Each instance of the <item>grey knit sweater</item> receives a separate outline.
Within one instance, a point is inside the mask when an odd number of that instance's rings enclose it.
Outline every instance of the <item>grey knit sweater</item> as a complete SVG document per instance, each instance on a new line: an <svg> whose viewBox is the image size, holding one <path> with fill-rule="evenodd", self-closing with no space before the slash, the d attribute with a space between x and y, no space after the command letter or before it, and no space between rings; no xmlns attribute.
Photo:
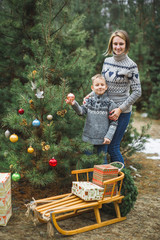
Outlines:
<svg viewBox="0 0 160 240"><path fill-rule="evenodd" d="M104 138L109 138L111 141L116 130L118 122L116 121L109 121L108 116L110 111L117 107L117 106L113 101L109 99L106 92L102 95L97 95L93 92L91 97L87 99L85 104L81 106L75 101L75 105L71 105L78 115L83 115L87 114L87 116L83 132L83 134L82 138L84 142L88 142L95 145L99 145L103 144L104 140Z"/></svg>
<svg viewBox="0 0 160 240"><path fill-rule="evenodd" d="M136 63L133 62L127 55L123 53L124 54L118 55L114 55L111 57L107 57L104 62L102 70L102 74L105 78L108 86L107 93L108 91L108 97L114 101L122 111L124 113L130 112L132 109L132 105L141 95L141 87L138 70ZM130 91L131 89L131 93L130 95Z"/></svg>

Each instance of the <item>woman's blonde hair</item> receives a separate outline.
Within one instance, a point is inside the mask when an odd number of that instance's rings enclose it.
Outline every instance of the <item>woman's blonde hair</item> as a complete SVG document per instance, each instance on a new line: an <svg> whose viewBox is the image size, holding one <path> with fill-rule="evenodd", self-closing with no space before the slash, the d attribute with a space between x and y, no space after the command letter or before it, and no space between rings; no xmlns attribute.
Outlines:
<svg viewBox="0 0 160 240"><path fill-rule="evenodd" d="M127 32L123 30L115 30L117 31L113 32L109 40L108 46L107 50L104 55L106 56L110 54L112 54L113 50L112 46L113 40L113 38L117 36L121 38L125 41L126 45L125 53L128 53L130 45L130 40Z"/></svg>

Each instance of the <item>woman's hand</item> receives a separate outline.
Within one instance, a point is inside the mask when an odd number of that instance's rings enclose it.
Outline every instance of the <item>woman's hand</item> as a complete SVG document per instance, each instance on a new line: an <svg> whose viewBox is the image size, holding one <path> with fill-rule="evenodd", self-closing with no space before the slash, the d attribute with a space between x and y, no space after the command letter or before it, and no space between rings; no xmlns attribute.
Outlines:
<svg viewBox="0 0 160 240"><path fill-rule="evenodd" d="M86 98L87 100L90 96L90 94L87 95L87 96L83 98L83 104L87 103L86 102Z"/></svg>
<svg viewBox="0 0 160 240"><path fill-rule="evenodd" d="M114 109L109 113L110 115L109 114L109 119L114 121L118 120L119 117L121 113L122 112L120 108L116 108Z"/></svg>

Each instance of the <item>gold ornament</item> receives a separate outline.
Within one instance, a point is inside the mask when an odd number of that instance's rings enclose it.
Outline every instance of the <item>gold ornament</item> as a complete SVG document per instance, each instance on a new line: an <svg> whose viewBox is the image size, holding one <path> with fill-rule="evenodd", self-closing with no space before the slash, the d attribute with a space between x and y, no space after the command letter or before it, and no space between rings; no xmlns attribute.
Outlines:
<svg viewBox="0 0 160 240"><path fill-rule="evenodd" d="M46 145L45 148L46 152L47 151L50 149L50 145Z"/></svg>
<svg viewBox="0 0 160 240"><path fill-rule="evenodd" d="M68 110L64 109L60 111L57 111L57 115L62 116L60 117L64 117L67 112L67 111Z"/></svg>
<svg viewBox="0 0 160 240"><path fill-rule="evenodd" d="M22 119L22 123L19 124L22 125L26 125L27 127L27 123L26 119Z"/></svg>
<svg viewBox="0 0 160 240"><path fill-rule="evenodd" d="M32 99L30 101L29 99L30 108L33 109L34 109L34 103Z"/></svg>
<svg viewBox="0 0 160 240"><path fill-rule="evenodd" d="M34 151L34 149L31 145L27 150L28 153L33 153Z"/></svg>
<svg viewBox="0 0 160 240"><path fill-rule="evenodd" d="M42 150L45 151L45 147L43 145Z"/></svg>
<svg viewBox="0 0 160 240"><path fill-rule="evenodd" d="M28 101L30 102L28 103L33 104L33 100L32 99Z"/></svg>
<svg viewBox="0 0 160 240"><path fill-rule="evenodd" d="M50 145L45 145L45 142L42 142L41 144L43 152L44 151L48 151L50 149Z"/></svg>
<svg viewBox="0 0 160 240"><path fill-rule="evenodd" d="M44 140L42 143L41 141L41 146L44 146L45 144Z"/></svg>
<svg viewBox="0 0 160 240"><path fill-rule="evenodd" d="M16 134L12 134L9 139L10 139L11 143L12 141L13 143L18 141L18 136Z"/></svg>
<svg viewBox="0 0 160 240"><path fill-rule="evenodd" d="M33 70L32 73L34 75L38 72L35 70Z"/></svg>
<svg viewBox="0 0 160 240"><path fill-rule="evenodd" d="M12 163L9 167L11 170L13 167Z"/></svg>

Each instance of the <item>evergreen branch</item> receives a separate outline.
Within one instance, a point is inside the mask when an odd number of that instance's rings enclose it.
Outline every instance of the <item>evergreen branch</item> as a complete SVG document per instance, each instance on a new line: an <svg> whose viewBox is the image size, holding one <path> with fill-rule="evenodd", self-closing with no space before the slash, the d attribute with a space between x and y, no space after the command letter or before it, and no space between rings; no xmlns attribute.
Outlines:
<svg viewBox="0 0 160 240"><path fill-rule="evenodd" d="M17 39L12 36L7 35L2 32L0 32L1 37L3 35L5 37L11 38L15 40L15 39Z"/></svg>
<svg viewBox="0 0 160 240"><path fill-rule="evenodd" d="M64 96L65 92L65 85L66 81L63 77L62 80L64 84L63 85L62 98L61 105L61 109L63 109Z"/></svg>
<svg viewBox="0 0 160 240"><path fill-rule="evenodd" d="M60 13L63 9L68 3L70 0L69 0L65 1L65 2L62 6L57 13L53 18L52 20L54 21L54 20ZM50 34L50 36L54 35L55 33L62 29L62 27L66 24L65 22L62 26Z"/></svg>
<svg viewBox="0 0 160 240"><path fill-rule="evenodd" d="M53 20L58 16L63 9L68 3L70 0L67 0L67 2L66 0L62 6L54 17Z"/></svg>
<svg viewBox="0 0 160 240"><path fill-rule="evenodd" d="M29 39L31 40L31 38L26 31L25 28L24 20L23 19L25 18L22 18L22 23L24 32L28 38Z"/></svg>
<svg viewBox="0 0 160 240"><path fill-rule="evenodd" d="M49 35L51 36L58 32L58 31L62 29L62 26L63 28L66 23L63 24L63 25Z"/></svg>

